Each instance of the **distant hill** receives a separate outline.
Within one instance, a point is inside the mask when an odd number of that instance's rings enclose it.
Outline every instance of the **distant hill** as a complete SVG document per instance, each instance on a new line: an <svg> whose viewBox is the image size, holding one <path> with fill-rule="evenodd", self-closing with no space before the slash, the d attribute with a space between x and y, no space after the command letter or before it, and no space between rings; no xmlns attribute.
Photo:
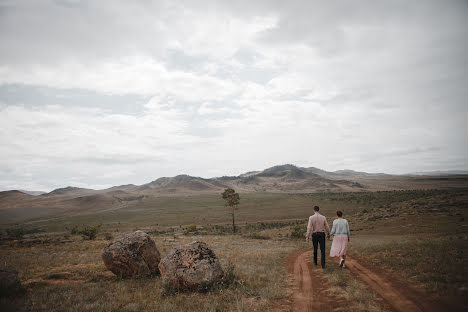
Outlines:
<svg viewBox="0 0 468 312"><path fill-rule="evenodd" d="M22 190L18 190L21 192L31 195L36 195L34 196L45 194L48 192L40 191L34 191Z"/></svg>
<svg viewBox="0 0 468 312"><path fill-rule="evenodd" d="M338 179L333 179L327 176L325 171L315 168L303 168L289 164L271 167L261 171L250 172L246 174L242 174L236 177L224 177L209 179L205 180L212 184L221 188L228 186L244 192L254 192L258 191L269 192L319 192L342 191L358 191L364 189L363 185L355 182ZM316 174L319 172L324 174Z"/></svg>
<svg viewBox="0 0 468 312"><path fill-rule="evenodd" d="M332 172L313 167L300 167L290 164L284 164L257 171L252 171L235 176L226 176L210 178L195 177L187 175L180 175L173 177L163 177L142 185L135 185L131 184L116 186L101 190L95 190L70 186L56 189L48 193L34 196L18 190L0 192L0 224L30 220L46 217L54 217L74 215L91 214L117 209L129 209L133 211L143 211L152 198L164 196L187 196L203 194L219 194L226 188L230 187L241 193L265 192L272 193L350 192L445 188L468 187L468 175L459 174L467 171L440 171L421 174L415 173L411 175L393 175L362 172L351 170L339 170Z"/></svg>
<svg viewBox="0 0 468 312"><path fill-rule="evenodd" d="M54 190L44 195L81 195L96 192L96 191L91 189L81 188L69 186L68 187L60 188Z"/></svg>
<svg viewBox="0 0 468 312"><path fill-rule="evenodd" d="M133 184L128 184L126 185L114 186L107 189L101 190L101 192L105 192L120 191L133 191L137 189L139 187Z"/></svg>
<svg viewBox="0 0 468 312"><path fill-rule="evenodd" d="M175 192L197 192L214 191L219 189L219 187L211 183L209 179L205 179L197 177L193 177L188 175L179 175L174 177L164 177L143 185L137 188L138 191L149 192L153 191L174 193Z"/></svg>
<svg viewBox="0 0 468 312"><path fill-rule="evenodd" d="M10 191L6 191L0 192L0 200L1 202L5 202L21 200L27 200L32 198L34 196L18 190L12 190Z"/></svg>

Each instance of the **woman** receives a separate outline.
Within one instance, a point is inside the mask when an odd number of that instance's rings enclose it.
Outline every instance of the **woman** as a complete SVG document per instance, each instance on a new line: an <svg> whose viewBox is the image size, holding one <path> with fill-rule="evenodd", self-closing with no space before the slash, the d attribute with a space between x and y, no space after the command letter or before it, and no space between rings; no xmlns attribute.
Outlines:
<svg viewBox="0 0 468 312"><path fill-rule="evenodd" d="M346 255L347 247L350 237L349 225L346 219L343 219L343 215L342 211L336 211L337 217L333 222L332 231L331 229L330 235L334 235L330 253L330 257L340 257L339 266L345 268L345 259Z"/></svg>

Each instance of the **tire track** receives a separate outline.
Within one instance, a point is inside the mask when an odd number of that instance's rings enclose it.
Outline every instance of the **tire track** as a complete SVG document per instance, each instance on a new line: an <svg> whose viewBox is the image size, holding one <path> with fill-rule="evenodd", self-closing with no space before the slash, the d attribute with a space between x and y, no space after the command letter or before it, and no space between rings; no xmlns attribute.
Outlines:
<svg viewBox="0 0 468 312"><path fill-rule="evenodd" d="M402 312L423 312L424 310L420 309L414 302L406 297L405 294L393 286L391 282L384 278L379 276L358 263L357 261L350 259L346 259L346 265L359 279L365 283L388 303L395 311Z"/></svg>

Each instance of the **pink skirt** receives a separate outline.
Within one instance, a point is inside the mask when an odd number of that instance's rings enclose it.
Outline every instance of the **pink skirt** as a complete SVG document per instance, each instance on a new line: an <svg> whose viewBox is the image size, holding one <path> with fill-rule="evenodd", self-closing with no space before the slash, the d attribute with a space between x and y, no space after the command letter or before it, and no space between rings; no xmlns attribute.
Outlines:
<svg viewBox="0 0 468 312"><path fill-rule="evenodd" d="M330 257L340 257L346 254L348 242L348 236L345 234L339 234L341 235L336 235L334 236L330 252Z"/></svg>

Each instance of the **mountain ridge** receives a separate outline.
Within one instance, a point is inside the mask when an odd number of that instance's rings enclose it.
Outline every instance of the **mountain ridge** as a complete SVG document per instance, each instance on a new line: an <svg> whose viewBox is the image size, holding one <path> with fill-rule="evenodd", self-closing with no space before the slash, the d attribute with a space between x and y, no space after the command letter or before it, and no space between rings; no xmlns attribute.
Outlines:
<svg viewBox="0 0 468 312"><path fill-rule="evenodd" d="M239 184L244 186L255 182L260 183L261 178L278 178L284 180L297 180L314 178L318 181L324 179L333 180L342 179L349 179L355 177L365 177L380 176L443 175L468 174L468 171L461 170L416 172L400 175L394 175L383 173L371 173L346 169L332 171L328 171L315 167L301 167L291 164L285 164L269 167L262 170L250 171L234 176L225 176L205 178L183 174L171 177L161 177L142 185L126 184L98 190L93 189L70 186L58 188L48 192L41 192L18 190L26 194L38 196L59 195L82 195L96 193L105 193L114 190L133 191L146 191L159 189L174 193L181 190L206 191L232 186L232 181L238 180Z"/></svg>

